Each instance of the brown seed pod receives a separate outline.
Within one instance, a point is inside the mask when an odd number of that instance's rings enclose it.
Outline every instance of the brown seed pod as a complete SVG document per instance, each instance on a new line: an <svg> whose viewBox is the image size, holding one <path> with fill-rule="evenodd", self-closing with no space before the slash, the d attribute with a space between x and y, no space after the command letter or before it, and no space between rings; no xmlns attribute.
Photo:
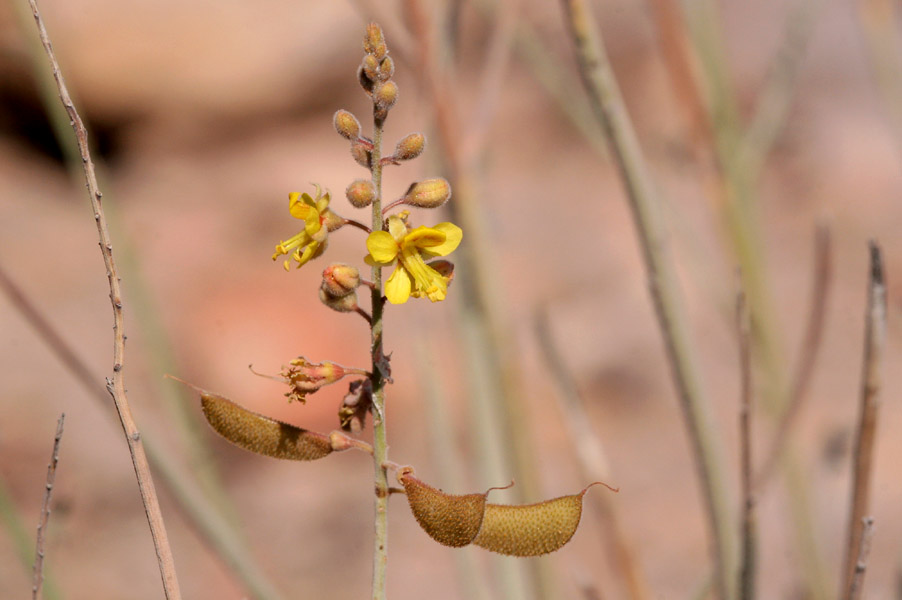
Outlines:
<svg viewBox="0 0 902 600"><path fill-rule="evenodd" d="M450 495L432 487L413 476L413 468L404 467L398 470L397 479L404 487L411 510L420 525L428 535L441 544L453 547L461 547L470 544L480 530L485 510L487 494Z"/></svg>
<svg viewBox="0 0 902 600"><path fill-rule="evenodd" d="M325 457L334 450L329 436L307 430L278 421L250 411L221 396L203 391L201 395L203 412L212 428L232 443L255 453L281 459L307 461Z"/></svg>
<svg viewBox="0 0 902 600"><path fill-rule="evenodd" d="M486 504L482 526L473 543L485 549L502 554L523 557L536 556L556 551L567 543L575 532L580 522L583 496L593 483L577 494L561 497L530 505L508 505Z"/></svg>

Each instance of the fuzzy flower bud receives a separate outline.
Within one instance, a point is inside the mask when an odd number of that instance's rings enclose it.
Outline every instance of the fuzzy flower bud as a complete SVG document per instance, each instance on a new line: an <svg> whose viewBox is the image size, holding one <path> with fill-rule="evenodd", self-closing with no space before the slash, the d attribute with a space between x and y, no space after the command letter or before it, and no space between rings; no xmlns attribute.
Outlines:
<svg viewBox="0 0 902 600"><path fill-rule="evenodd" d="M424 150L426 140L424 134L418 132L407 135L399 142L396 147L393 158L398 161L411 160L419 156Z"/></svg>
<svg viewBox="0 0 902 600"><path fill-rule="evenodd" d="M363 208L370 205L375 198L376 193L375 188L370 180L359 179L352 182L346 189L346 195L349 202L356 208Z"/></svg>
<svg viewBox="0 0 902 600"><path fill-rule="evenodd" d="M410 205L425 208L437 208L446 202L451 197L451 190L450 185L444 178L434 178L425 180L412 184L405 194L404 202Z"/></svg>
<svg viewBox="0 0 902 600"><path fill-rule="evenodd" d="M322 290L334 297L341 297L353 293L360 284L359 270L355 267L345 264L338 263L329 266L322 273L323 280L322 285Z"/></svg>
<svg viewBox="0 0 902 600"><path fill-rule="evenodd" d="M369 54L374 54L386 45L381 27L376 23L370 23L366 26L366 30L364 40L364 50Z"/></svg>
<svg viewBox="0 0 902 600"><path fill-rule="evenodd" d="M386 112L394 105L398 98L398 86L392 81L387 81L376 85L373 91L373 100L376 107L381 111Z"/></svg>
<svg viewBox="0 0 902 600"><path fill-rule="evenodd" d="M351 113L343 109L338 111L334 114L333 123L336 130L341 136L351 141L357 140L359 136L361 128L360 124L356 117Z"/></svg>
<svg viewBox="0 0 902 600"><path fill-rule="evenodd" d="M321 287L319 291L319 298L324 305L338 312L354 312L358 307L358 301L356 291L342 296L334 296Z"/></svg>
<svg viewBox="0 0 902 600"><path fill-rule="evenodd" d="M350 150L352 156L357 163L366 168L371 168L371 153L365 144L358 142L352 142Z"/></svg>
<svg viewBox="0 0 902 600"><path fill-rule="evenodd" d="M390 57L386 56L379 64L378 70L376 74L377 79L381 81L387 81L394 75L394 65L393 61Z"/></svg>
<svg viewBox="0 0 902 600"><path fill-rule="evenodd" d="M363 59L362 66L363 71L368 79L372 81L377 81L379 78L379 60L371 54L366 54Z"/></svg>

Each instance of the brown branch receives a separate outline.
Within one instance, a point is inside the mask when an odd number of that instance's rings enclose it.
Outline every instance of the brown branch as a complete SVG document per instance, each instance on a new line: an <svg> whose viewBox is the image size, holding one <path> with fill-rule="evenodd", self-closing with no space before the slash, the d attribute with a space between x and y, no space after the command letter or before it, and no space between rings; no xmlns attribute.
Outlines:
<svg viewBox="0 0 902 600"><path fill-rule="evenodd" d="M45 534L50 515L50 505L59 455L59 448L64 426L65 413L62 413L58 421L50 462L48 468L39 522L37 528L35 557L33 569L33 579L32 592L33 600L38 600L43 580L43 565L45 554Z"/></svg>
<svg viewBox="0 0 902 600"><path fill-rule="evenodd" d="M860 600L863 588L865 571L870 550L871 540L873 536L874 526L874 520L871 516L862 518L861 525L861 535L859 545L859 550L851 583L847 600Z"/></svg>
<svg viewBox="0 0 902 600"><path fill-rule="evenodd" d="M755 581L757 557L757 546L755 500L752 489L751 415L752 394L752 380L750 334L750 316L744 292L740 291L737 301L737 319L740 355L741 390L740 405L740 465L742 509L741 528L739 586L739 600L752 600L755 596Z"/></svg>
<svg viewBox="0 0 902 600"><path fill-rule="evenodd" d="M60 97L74 131L83 165L86 182L99 235L101 251L107 271L114 322L113 367L113 377L107 380L107 388L114 400L127 441L154 543L166 598L170 600L175 600L181 597L170 547L140 434L132 417L126 394L123 371L124 361L123 307L119 276L113 257L113 248L101 202L102 194L97 183L96 175L87 140L87 132L70 96L37 5L35 0L29 0L43 48L47 54Z"/></svg>
<svg viewBox="0 0 902 600"><path fill-rule="evenodd" d="M870 243L870 271L867 303L859 420L853 458L853 482L845 561L842 573L841 589L844 595L851 598L853 581L855 577L857 558L861 552L863 528L863 519L868 508L873 452L876 435L883 352L886 330L886 289L880 248L873 239Z"/></svg>
<svg viewBox="0 0 902 600"><path fill-rule="evenodd" d="M832 245L830 231L826 226L821 226L816 229L814 248L815 255L810 297L810 307L803 340L795 373L787 405L780 418L773 440L755 480L756 487L760 488L770 480L779 458L785 449L787 441L806 400L814 365L818 356L824 331L828 294L832 278Z"/></svg>

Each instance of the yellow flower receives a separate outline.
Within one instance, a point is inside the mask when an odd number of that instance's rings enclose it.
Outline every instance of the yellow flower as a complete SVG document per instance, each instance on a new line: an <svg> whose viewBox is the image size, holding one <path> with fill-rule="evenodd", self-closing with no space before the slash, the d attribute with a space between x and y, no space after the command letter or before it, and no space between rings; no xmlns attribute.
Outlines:
<svg viewBox="0 0 902 600"><path fill-rule="evenodd" d="M319 186L314 184L316 188L316 197L312 198L307 192L302 194L295 192L289 194L289 210L293 217L304 220L304 229L300 232L286 241L280 241L271 259L276 260L279 256L291 254L291 258L298 263L298 269L310 260L319 256L325 251L329 229L326 222L331 214L328 208L331 194L327 191L324 195ZM284 260L284 269L289 270L290 260Z"/></svg>
<svg viewBox="0 0 902 600"><path fill-rule="evenodd" d="M385 285L385 293L388 300L394 304L405 303L409 297L427 297L433 302L444 300L447 292L447 287L450 277L444 275L426 263L424 259L439 256L444 256L456 249L462 238L462 230L457 226L448 222L438 224L433 227L421 226L412 230L406 225L403 212L401 217L392 215L388 220L388 231L376 231L371 233L367 240L367 247L370 253L366 260L369 265L388 266L397 260L397 266Z"/></svg>

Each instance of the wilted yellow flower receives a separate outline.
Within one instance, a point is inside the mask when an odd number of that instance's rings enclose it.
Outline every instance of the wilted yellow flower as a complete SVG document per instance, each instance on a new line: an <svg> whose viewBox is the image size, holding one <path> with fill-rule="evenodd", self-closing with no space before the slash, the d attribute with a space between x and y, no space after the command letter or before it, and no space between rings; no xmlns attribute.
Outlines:
<svg viewBox="0 0 902 600"><path fill-rule="evenodd" d="M291 254L291 258L298 263L298 269L310 260L321 255L325 251L329 228L325 225L329 215L328 207L330 200L330 194L327 190L324 195L319 185L315 185L316 189L316 198L311 198L310 194L294 192L289 194L289 210L293 217L304 220L304 229L286 241L280 241L271 259L276 260L279 256ZM284 260L284 269L289 270L290 260Z"/></svg>
<svg viewBox="0 0 902 600"><path fill-rule="evenodd" d="M433 302L445 300L449 278L430 266L424 261L428 258L447 255L457 248L462 238L462 230L457 226L449 222L441 223L431 227L421 226L411 230L402 217L392 215L388 220L388 231L376 231L371 233L367 240L367 247L370 253L366 260L368 264L387 266L397 261L397 267L385 283L385 293L388 300L394 304L405 303L409 297L427 297Z"/></svg>

